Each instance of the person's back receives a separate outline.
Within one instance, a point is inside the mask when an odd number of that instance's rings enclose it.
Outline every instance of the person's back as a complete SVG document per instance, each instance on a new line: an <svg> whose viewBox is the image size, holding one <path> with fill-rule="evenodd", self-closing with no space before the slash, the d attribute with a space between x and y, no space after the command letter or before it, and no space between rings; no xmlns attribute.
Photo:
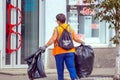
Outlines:
<svg viewBox="0 0 120 80"><path fill-rule="evenodd" d="M54 43L53 55L62 54L62 53L75 52L75 48L74 47L68 50L66 50L62 48L58 44L59 39L64 29L68 26L68 24L64 23L56 27L55 28L54 30L57 31L57 38ZM73 37L72 36L73 36L72 33L73 33L73 30L71 26L69 26L70 28L67 28L67 31L70 32L71 35L70 36L72 37L73 40ZM62 27L64 27L62 28ZM64 29L63 28L64 28Z"/></svg>
<svg viewBox="0 0 120 80"><path fill-rule="evenodd" d="M62 33L66 27L69 25L65 23L66 19L65 15L63 14L58 14L56 17L58 26L54 28L54 31L52 36L45 46L41 47L41 48L43 51L44 52L46 48L52 44L53 42L54 44L53 54L54 56L56 61L56 65L58 76L58 80L64 80L64 61L69 72L71 79L72 80L76 80L78 79L75 68L74 61L74 57L75 49L74 47L70 49L67 50L62 48L62 47L58 45L59 41L60 36L61 38ZM75 32L72 28L73 27L69 26L70 28L67 28L67 31L71 33L72 40L73 40L80 43L84 41L81 41L77 36L76 38L76 34Z"/></svg>

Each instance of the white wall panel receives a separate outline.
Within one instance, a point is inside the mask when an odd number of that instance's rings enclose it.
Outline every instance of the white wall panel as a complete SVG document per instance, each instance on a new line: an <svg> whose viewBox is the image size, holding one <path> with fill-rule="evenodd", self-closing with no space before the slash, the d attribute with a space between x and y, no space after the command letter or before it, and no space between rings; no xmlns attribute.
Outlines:
<svg viewBox="0 0 120 80"><path fill-rule="evenodd" d="M2 57L3 59L2 55L5 51L4 46L5 36L4 38L5 32L5 6L4 2L6 1L0 0L0 69L2 66Z"/></svg>
<svg viewBox="0 0 120 80"><path fill-rule="evenodd" d="M53 32L54 27L56 27L57 26L56 21L56 15L59 13L64 13L66 16L66 0L46 0L45 5L45 35L46 37L45 42L47 42L50 38Z"/></svg>
<svg viewBox="0 0 120 80"><path fill-rule="evenodd" d="M54 27L58 26L57 25L56 20L56 15L59 13L64 13L66 16L66 0L45 0L45 26L42 27L45 27L45 35L44 33L45 37L45 43L49 40L52 35ZM46 51L45 60L45 68L47 68L48 63L47 65L48 61L47 63L48 60L46 60L50 58L48 58L50 53L48 52L50 51ZM48 47L50 48L54 47L52 46Z"/></svg>
<svg viewBox="0 0 120 80"><path fill-rule="evenodd" d="M2 4L2 0L0 0L0 51L2 48L3 42L2 44L3 40L3 9Z"/></svg>

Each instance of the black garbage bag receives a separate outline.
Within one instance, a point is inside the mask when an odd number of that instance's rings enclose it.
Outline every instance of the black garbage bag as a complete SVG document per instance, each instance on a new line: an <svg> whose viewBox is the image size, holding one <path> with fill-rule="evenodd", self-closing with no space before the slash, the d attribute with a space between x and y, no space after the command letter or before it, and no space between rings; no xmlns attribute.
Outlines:
<svg viewBox="0 0 120 80"><path fill-rule="evenodd" d="M28 69L27 70L28 76L30 79L31 80L39 78L43 78L46 77L45 71L44 70L44 66L42 62L41 56L42 54L41 53L41 49L38 49L37 51L28 57L27 56L24 60L26 61L28 65Z"/></svg>
<svg viewBox="0 0 120 80"><path fill-rule="evenodd" d="M91 46L82 44L81 45L75 48L76 49L75 56L75 66L77 74L79 78L86 77L88 77L91 73L93 69L94 57L94 52Z"/></svg>

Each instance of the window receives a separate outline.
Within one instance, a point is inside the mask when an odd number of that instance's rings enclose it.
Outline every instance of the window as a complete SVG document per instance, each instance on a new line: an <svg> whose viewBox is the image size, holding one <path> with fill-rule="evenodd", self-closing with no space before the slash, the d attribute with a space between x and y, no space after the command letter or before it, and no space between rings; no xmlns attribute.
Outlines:
<svg viewBox="0 0 120 80"><path fill-rule="evenodd" d="M94 20L94 16L95 14L98 10L99 9L91 10L90 8L90 4L88 3L84 4L82 0L67 0L67 20L68 24L72 25L72 26L78 34L82 34L84 36L85 42L89 44L89 43L92 44L105 44L106 42L106 23L104 22L99 22L99 20Z"/></svg>

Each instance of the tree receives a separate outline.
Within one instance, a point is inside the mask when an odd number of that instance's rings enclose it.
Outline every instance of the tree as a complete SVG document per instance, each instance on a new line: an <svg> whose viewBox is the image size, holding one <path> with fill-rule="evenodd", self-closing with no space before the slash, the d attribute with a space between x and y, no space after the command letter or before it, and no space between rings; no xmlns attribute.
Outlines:
<svg viewBox="0 0 120 80"><path fill-rule="evenodd" d="M110 41L113 41L114 44L116 44L116 51L117 49L116 56L116 66L115 70L116 68L115 73L114 80L120 80L120 0L99 0L99 1L99 3L97 3L98 1L98 0L88 0L84 1L87 2L91 3L91 9L97 9L95 8L99 9L99 12L96 12L95 17L95 19L99 19L101 21L107 21L105 22L109 23L109 27L110 29L114 29L115 33L115 34L111 39ZM95 4L95 1L96 3L98 4Z"/></svg>

